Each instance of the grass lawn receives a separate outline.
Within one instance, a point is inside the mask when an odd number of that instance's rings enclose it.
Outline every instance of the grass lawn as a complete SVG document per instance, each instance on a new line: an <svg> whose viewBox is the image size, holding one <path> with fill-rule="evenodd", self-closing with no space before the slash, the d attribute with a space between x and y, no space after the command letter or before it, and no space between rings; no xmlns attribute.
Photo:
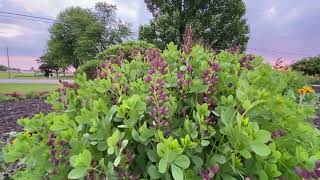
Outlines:
<svg viewBox="0 0 320 180"><path fill-rule="evenodd" d="M16 92L23 94L26 94L30 92L36 92L49 91L53 91L59 87L59 85L57 84L26 84L8 83L1 83L0 86L0 94L2 94Z"/></svg>
<svg viewBox="0 0 320 180"><path fill-rule="evenodd" d="M18 73L14 72L16 73L11 73L11 78L14 79L50 79L50 78L45 77L41 74L38 73L35 77L33 73ZM74 75L72 74L66 74L66 76L63 76L63 74L59 74L59 75L57 78L54 73L53 76L51 79L63 79L61 80L73 79ZM0 79L8 79L8 73L6 72L0 72Z"/></svg>

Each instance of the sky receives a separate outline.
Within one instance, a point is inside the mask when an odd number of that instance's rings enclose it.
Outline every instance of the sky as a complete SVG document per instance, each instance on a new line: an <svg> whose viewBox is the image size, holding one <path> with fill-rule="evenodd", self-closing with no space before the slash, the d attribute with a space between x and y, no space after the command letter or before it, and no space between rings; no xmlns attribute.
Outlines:
<svg viewBox="0 0 320 180"><path fill-rule="evenodd" d="M250 27L250 39L248 45L248 53L252 53L263 56L268 62L273 62L278 58L283 58L288 64L307 56L314 56L320 54L320 19L320 0L314 0L303 1L299 0L244 0L247 7L247 12L245 16ZM9 46L10 62L12 67L27 69L38 65L35 61L45 50L49 35L48 30L52 24L47 22L39 22L18 18L12 18L0 13L0 64L7 64L5 47ZM80 6L84 8L92 8L95 3L104 0L0 0L0 11L31 15L54 19L59 12L70 6ZM134 32L137 32L139 25L148 23L152 18L146 7L144 0L106 0L105 2L117 5L117 14L119 18L131 24Z"/></svg>

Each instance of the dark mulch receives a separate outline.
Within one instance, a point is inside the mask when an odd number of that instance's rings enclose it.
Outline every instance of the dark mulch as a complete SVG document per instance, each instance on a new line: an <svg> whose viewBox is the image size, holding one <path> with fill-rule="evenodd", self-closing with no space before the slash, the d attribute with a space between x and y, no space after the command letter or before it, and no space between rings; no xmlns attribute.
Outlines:
<svg viewBox="0 0 320 180"><path fill-rule="evenodd" d="M39 99L25 99L27 100L10 101L4 102L0 102L0 139L2 139L5 133L7 133L13 131L19 131L23 128L17 124L16 123L17 120L21 118L33 117L37 113L41 112L45 114L51 111L51 106L45 103L43 100Z"/></svg>

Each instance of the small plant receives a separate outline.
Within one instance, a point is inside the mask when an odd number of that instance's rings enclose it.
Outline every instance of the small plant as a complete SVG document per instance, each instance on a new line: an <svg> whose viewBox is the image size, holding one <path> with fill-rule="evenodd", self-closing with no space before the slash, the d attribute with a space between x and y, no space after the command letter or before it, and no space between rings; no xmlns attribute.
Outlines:
<svg viewBox="0 0 320 180"><path fill-rule="evenodd" d="M295 79L293 73L273 70L271 66L263 63L261 59L252 55L239 54L235 51L223 51L217 54L211 53L200 46L188 47L184 46L185 51L181 51L172 43L162 52L158 49L148 49L143 54L138 53L132 61L107 61L102 65L97 78L88 81L85 74L79 74L74 84L65 84L61 92L54 92L47 98L55 110L45 116L40 114L30 119L20 119L18 122L25 130L3 149L4 159L7 163L22 163L24 168L12 175L14 179L126 179L130 180L143 179L172 179L177 180L196 179L281 179L318 178L318 161L320 157L320 133L310 121L314 118L315 110L311 103L315 100L312 92L308 93L303 100L299 101L298 87L292 83ZM304 172L312 174L304 177Z"/></svg>
<svg viewBox="0 0 320 180"><path fill-rule="evenodd" d="M38 98L38 94L36 92L32 91L29 92L24 96L28 99L34 99Z"/></svg>

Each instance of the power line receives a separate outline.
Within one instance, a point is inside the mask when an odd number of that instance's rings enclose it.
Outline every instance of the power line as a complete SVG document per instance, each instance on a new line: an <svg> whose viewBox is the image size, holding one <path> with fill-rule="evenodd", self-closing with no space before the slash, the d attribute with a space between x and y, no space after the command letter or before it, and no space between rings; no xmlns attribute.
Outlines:
<svg viewBox="0 0 320 180"><path fill-rule="evenodd" d="M22 17L17 17L13 16L5 15L0 14L0 17L11 18L25 20L37 22L47 23L52 24L52 20L51 22L43 20L35 19L30 19Z"/></svg>
<svg viewBox="0 0 320 180"><path fill-rule="evenodd" d="M38 16L28 15L24 14L14 13L4 11L0 11L1 14L15 15L16 16L25 17L37 19L47 20L52 21L57 21L54 19L46 18Z"/></svg>

